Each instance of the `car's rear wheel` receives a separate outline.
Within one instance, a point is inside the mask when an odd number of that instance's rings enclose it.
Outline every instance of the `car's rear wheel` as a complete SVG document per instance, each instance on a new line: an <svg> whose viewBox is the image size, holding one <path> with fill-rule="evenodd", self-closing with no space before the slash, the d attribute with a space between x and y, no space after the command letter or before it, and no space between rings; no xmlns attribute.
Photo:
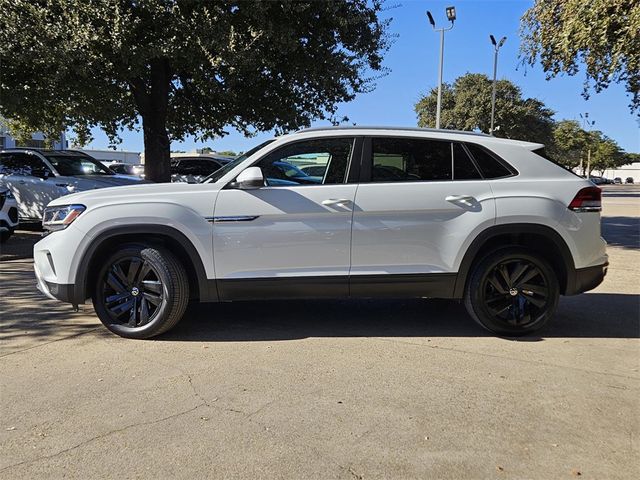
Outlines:
<svg viewBox="0 0 640 480"><path fill-rule="evenodd" d="M517 336L534 332L545 326L552 317L557 307L559 296L559 282L553 269L546 260L537 254L516 248L509 248L492 253L475 265L465 291L465 305L472 318L485 328L500 335Z"/></svg>
<svg viewBox="0 0 640 480"><path fill-rule="evenodd" d="M103 324L112 332L127 338L148 338L165 332L174 327L182 317L187 306L189 295L188 277L185 268L173 254L164 248L141 245L128 245L122 247L107 259L99 272L94 290L93 302L96 313Z"/></svg>

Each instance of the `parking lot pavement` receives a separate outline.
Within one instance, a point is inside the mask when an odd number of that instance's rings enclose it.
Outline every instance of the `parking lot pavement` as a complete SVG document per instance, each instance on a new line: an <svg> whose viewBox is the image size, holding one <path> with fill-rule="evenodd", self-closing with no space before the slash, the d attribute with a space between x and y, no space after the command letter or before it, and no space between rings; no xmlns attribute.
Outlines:
<svg viewBox="0 0 640 480"><path fill-rule="evenodd" d="M347 479L392 478L640 478L640 343L640 190L632 186L606 190L603 231L610 244L610 271L604 283L591 293L561 299L555 322L539 336L515 340L492 337L473 324L458 303L432 300L388 301L265 302L193 306L177 329L153 341L127 341L106 333L87 306L77 313L36 293L29 258L0 263L0 307L2 326L0 360L0 478L343 478Z"/></svg>

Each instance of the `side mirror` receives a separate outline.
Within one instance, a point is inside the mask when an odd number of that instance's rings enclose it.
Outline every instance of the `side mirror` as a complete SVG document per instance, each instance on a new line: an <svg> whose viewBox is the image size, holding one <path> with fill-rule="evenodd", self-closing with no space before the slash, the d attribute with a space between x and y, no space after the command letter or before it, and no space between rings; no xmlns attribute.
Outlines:
<svg viewBox="0 0 640 480"><path fill-rule="evenodd" d="M260 188L264 186L264 177L261 168L253 166L255 167L250 167L241 172L237 177L235 182L232 183L235 188L247 190Z"/></svg>

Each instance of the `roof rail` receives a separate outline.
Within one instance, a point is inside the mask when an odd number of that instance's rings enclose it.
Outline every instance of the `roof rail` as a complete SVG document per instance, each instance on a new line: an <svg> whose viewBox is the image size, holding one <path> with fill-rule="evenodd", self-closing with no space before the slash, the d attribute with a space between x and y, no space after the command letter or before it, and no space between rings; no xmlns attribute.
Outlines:
<svg viewBox="0 0 640 480"><path fill-rule="evenodd" d="M480 132L464 131L460 130L446 129L422 128L418 127L404 127L382 126L327 126L325 127L315 127L298 130L292 133L301 133L319 131L344 130L386 130L409 131L419 132L440 133L449 133L479 136L489 136L488 134Z"/></svg>

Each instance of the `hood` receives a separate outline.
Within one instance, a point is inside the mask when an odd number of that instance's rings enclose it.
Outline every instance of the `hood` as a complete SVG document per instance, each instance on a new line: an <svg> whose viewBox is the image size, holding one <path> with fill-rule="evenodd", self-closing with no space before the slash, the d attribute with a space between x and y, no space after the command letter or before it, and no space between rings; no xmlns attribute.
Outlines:
<svg viewBox="0 0 640 480"><path fill-rule="evenodd" d="M164 183L154 183L142 181L130 181L125 185L109 188L91 187L72 194L57 198L50 203L51 206L79 203L87 206L105 203L134 203L139 201L156 200L167 200L171 197L177 197L186 193L209 192L219 190L222 185L212 184Z"/></svg>

